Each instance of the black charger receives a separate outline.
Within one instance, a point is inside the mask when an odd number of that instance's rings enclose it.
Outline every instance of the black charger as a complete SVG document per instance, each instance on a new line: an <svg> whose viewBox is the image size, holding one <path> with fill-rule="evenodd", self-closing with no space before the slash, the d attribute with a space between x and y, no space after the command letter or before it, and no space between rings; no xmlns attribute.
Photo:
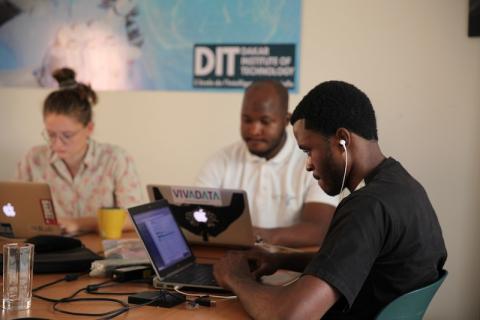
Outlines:
<svg viewBox="0 0 480 320"><path fill-rule="evenodd" d="M177 305L182 303L186 301L186 297L179 293L175 292L171 292L163 290L158 291L148 291L142 292L132 295L128 296L128 303L133 304L140 304L147 305L164 307L169 308Z"/></svg>
<svg viewBox="0 0 480 320"><path fill-rule="evenodd" d="M111 276L113 280L119 282L123 282L142 279L147 279L153 277L153 270L151 266L139 265L135 266L131 266L118 268L112 271L112 276Z"/></svg>

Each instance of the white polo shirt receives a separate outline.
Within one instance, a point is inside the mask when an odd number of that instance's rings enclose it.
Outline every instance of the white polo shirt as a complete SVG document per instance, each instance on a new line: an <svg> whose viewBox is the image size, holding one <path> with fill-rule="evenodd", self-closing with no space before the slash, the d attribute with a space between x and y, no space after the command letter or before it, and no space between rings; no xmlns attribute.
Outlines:
<svg viewBox="0 0 480 320"><path fill-rule="evenodd" d="M253 226L269 228L290 226L298 222L303 204L309 202L319 202L337 206L339 197L330 197L321 189L311 173L306 171L305 166L306 156L297 146L292 135L288 133L284 147L275 157L269 160L251 154L243 140L224 148L209 159L198 175L196 181L196 186L237 189L243 189L247 192Z"/></svg>

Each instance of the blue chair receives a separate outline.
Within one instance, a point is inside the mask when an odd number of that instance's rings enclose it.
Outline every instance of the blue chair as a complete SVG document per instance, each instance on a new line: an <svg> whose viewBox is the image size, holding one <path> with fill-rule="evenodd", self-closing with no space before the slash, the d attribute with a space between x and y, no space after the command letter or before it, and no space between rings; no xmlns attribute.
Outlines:
<svg viewBox="0 0 480 320"><path fill-rule="evenodd" d="M442 270L440 277L436 282L419 289L407 293L397 298L388 304L377 316L374 320L422 320L425 313L434 295L449 273L445 270Z"/></svg>

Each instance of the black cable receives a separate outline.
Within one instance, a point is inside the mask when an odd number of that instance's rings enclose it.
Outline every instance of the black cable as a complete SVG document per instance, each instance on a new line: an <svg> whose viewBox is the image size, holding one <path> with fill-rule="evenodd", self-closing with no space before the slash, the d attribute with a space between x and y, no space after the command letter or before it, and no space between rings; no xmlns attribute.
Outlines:
<svg viewBox="0 0 480 320"><path fill-rule="evenodd" d="M72 294L70 296L58 299L41 296L37 294L32 294L32 296L42 300L55 303L57 302L61 302L73 298L81 292L86 291L88 287L98 287L102 285L107 283L112 282L112 280L108 280L98 284L92 285L90 285L84 288L79 289ZM73 279L72 275L66 275L65 277L46 284L36 288L32 290L32 292L40 290L58 283L62 281L70 281L78 279L78 277L75 278L77 279Z"/></svg>
<svg viewBox="0 0 480 320"><path fill-rule="evenodd" d="M96 284L89 285L86 287L79 289L72 294L70 296L58 299L41 296L37 294L32 294L32 296L45 301L52 302L54 310L65 314L87 316L104 316L116 313L126 308L128 312L128 304L120 300L111 298L73 298L78 294L83 291L92 291L96 290L106 284L114 281L112 280L109 280ZM64 310L58 307L59 304L68 303L79 302L81 301L104 301L113 302L122 305L121 309L117 309L110 311L102 313L80 313ZM32 288L32 292L40 290L58 283L64 281L72 281L78 279L78 277L85 274L76 275L72 274L68 274L62 278L40 286L33 289Z"/></svg>
<svg viewBox="0 0 480 320"><path fill-rule="evenodd" d="M164 299L164 297L162 296L157 297L157 298L147 302L141 304L137 304L133 306L129 305L128 305L122 309L122 308L117 311L115 311L110 315L97 319L98 320L109 320L120 315L125 312L144 306L151 304L159 300Z"/></svg>
<svg viewBox="0 0 480 320"><path fill-rule="evenodd" d="M71 298L67 299L63 299L53 304L53 310L66 314L82 316L106 316L124 309L124 308L128 308L128 303L117 299L109 298ZM81 302L84 301L104 301L117 303L123 306L119 309L116 309L111 311L100 313L86 313L69 311L59 308L58 305L62 303L68 303Z"/></svg>
<svg viewBox="0 0 480 320"><path fill-rule="evenodd" d="M152 279L151 278L149 279L137 279L126 281L121 283L115 282L109 285L95 286L96 285L87 286L86 292L91 293L89 294L106 295L131 295L139 293L137 292L102 292L98 291L98 289L103 288L105 288L119 285L123 283L151 283Z"/></svg>
<svg viewBox="0 0 480 320"><path fill-rule="evenodd" d="M39 299L49 302L56 302L60 300L60 299L51 298L38 295L33 293L40 290L53 285L59 283L63 281L67 281L68 282L76 280L80 277L89 273L82 273L80 274L68 274L66 275L62 278L51 282L40 286L33 289L32 290L32 296ZM79 293L79 291L78 291L73 294L75 295L68 297L70 298Z"/></svg>
<svg viewBox="0 0 480 320"><path fill-rule="evenodd" d="M156 299L143 304L132 306L125 302L114 298L73 298L83 291L90 294L127 295L135 294L138 292L98 292L98 289L123 284L116 282L112 284L113 280L108 280L100 283L88 285L86 287L78 289L72 294L70 296L58 299L41 296L37 294L33 294L33 296L39 299L53 303L53 309L58 312L71 315L86 316L99 316L103 320L108 320L120 315L130 310L153 303L161 298ZM83 313L70 311L62 309L58 305L65 303L83 302L81 301L105 301L119 304L123 307L110 311L101 313ZM63 278L55 280L51 282L32 289L32 293L64 281L71 281L76 280L81 276L88 274L87 272L82 274L66 274ZM128 282L147 282L148 279L136 279Z"/></svg>
<svg viewBox="0 0 480 320"><path fill-rule="evenodd" d="M81 273L79 274L68 274L66 275L62 278L51 282L32 289L32 292L34 292L42 289L60 282L63 281L67 281L67 282L71 281L76 280L80 277L89 273Z"/></svg>
<svg viewBox="0 0 480 320"><path fill-rule="evenodd" d="M210 298L207 294L206 296L202 296L198 297L197 298L193 300L193 302L199 305L207 307L211 307L216 305L216 301L210 299Z"/></svg>

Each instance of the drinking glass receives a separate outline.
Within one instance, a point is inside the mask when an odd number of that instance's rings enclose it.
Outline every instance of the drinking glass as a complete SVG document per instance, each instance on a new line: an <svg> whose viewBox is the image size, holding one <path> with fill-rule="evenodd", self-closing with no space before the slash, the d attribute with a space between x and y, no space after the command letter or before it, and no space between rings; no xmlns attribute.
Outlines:
<svg viewBox="0 0 480 320"><path fill-rule="evenodd" d="M30 309L31 305L32 295L33 266L34 252L34 245L27 243L9 243L4 245L3 246L3 287L2 308L8 310L25 310Z"/></svg>

